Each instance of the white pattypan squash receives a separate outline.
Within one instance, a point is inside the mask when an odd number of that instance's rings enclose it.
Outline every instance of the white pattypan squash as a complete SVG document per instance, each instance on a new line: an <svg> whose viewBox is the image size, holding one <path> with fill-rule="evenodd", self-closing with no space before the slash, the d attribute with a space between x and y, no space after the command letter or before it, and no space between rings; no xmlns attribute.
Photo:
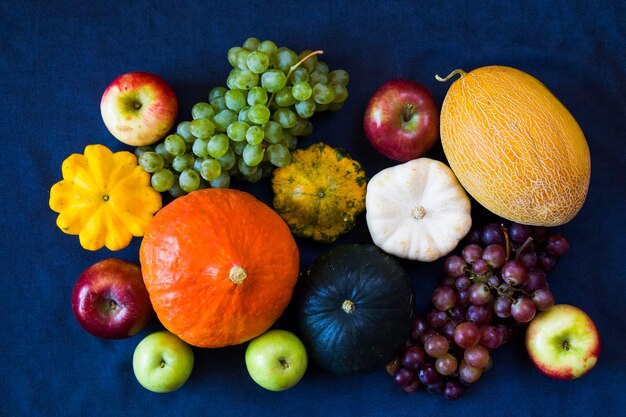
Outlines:
<svg viewBox="0 0 626 417"><path fill-rule="evenodd" d="M367 187L366 198L366 221L374 244L387 253L403 258L427 262L433 261L450 253L470 230L472 222L470 213L471 207L469 198L450 168L442 162L427 158L420 158L382 170L371 179Z"/></svg>

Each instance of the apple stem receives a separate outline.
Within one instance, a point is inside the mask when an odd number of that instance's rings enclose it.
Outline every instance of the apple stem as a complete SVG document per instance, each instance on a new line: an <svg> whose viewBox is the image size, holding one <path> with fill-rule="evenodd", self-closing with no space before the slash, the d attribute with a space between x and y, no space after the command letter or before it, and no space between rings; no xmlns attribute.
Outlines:
<svg viewBox="0 0 626 417"><path fill-rule="evenodd" d="M313 56L319 54L323 54L323 50L317 50L308 54L304 57L298 62L292 66L291 66L289 71L286 76L287 81L288 81L293 72L303 63ZM266 106L269 108L276 94L277 93L272 93L268 102Z"/></svg>
<svg viewBox="0 0 626 417"><path fill-rule="evenodd" d="M562 344L562 348L563 346L564 350L568 351L570 350L570 346L568 342L569 341L565 341Z"/></svg>
<svg viewBox="0 0 626 417"><path fill-rule="evenodd" d="M285 369L289 368L289 364L284 358L280 358L282 359L279 359L279 361L282 367Z"/></svg>
<svg viewBox="0 0 626 417"><path fill-rule="evenodd" d="M452 71L449 75L444 78L440 77L438 74L435 75L435 79L440 82L446 82L451 78L459 73L461 78L465 76L466 74L466 72L460 69L455 69L457 70Z"/></svg>
<svg viewBox="0 0 626 417"><path fill-rule="evenodd" d="M414 109L413 105L409 104L407 104L404 109L403 116L403 121L406 123L410 121L414 113Z"/></svg>
<svg viewBox="0 0 626 417"><path fill-rule="evenodd" d="M118 305L114 300L110 300L109 302L109 306L110 310L115 311L117 309Z"/></svg>

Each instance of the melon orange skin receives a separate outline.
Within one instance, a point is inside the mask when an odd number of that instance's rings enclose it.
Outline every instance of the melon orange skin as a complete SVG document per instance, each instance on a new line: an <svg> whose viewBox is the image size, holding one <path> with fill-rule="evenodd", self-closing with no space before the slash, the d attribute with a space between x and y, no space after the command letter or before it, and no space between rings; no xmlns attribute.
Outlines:
<svg viewBox="0 0 626 417"><path fill-rule="evenodd" d="M462 185L473 198L491 212L508 220L529 225L556 226L570 221L580 210L586 198L591 174L590 154L587 142L579 125L567 109L542 83L530 75L517 69L501 66L486 66L461 75L451 86L442 104L440 133L443 149L450 166Z"/></svg>
<svg viewBox="0 0 626 417"><path fill-rule="evenodd" d="M265 332L280 316L290 301L299 274L299 250L287 225L271 208L248 193L231 189L219 189L215 188L196 191L176 199L158 212L145 233L140 249L140 259L143 277L151 302L159 320L165 328L193 346L211 348L241 344ZM230 270L236 265L246 270L246 278L238 285L230 279Z"/></svg>

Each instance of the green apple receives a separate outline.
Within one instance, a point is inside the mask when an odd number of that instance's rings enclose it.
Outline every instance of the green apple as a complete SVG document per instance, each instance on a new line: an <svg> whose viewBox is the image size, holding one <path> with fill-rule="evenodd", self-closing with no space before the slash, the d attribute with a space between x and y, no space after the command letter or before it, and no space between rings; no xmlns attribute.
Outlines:
<svg viewBox="0 0 626 417"><path fill-rule="evenodd" d="M587 314L577 307L565 304L553 305L553 306L542 312L532 320L526 331L526 348L531 359L540 371L546 375L554 378L569 380L578 378L590 371L596 364L600 349L600 338L595 324Z"/></svg>
<svg viewBox="0 0 626 417"><path fill-rule="evenodd" d="M271 330L250 341L245 353L245 361L248 372L252 379L263 388L273 391L281 391L291 388L299 382L305 373L308 365L308 359L306 349L298 337L292 333L284 330Z"/></svg>
<svg viewBox="0 0 626 417"><path fill-rule="evenodd" d="M133 356L133 368L136 378L143 387L154 392L163 393L175 391L187 381L191 373L194 362L194 355L191 347L175 335L167 331L157 331L145 337L136 347Z"/></svg>

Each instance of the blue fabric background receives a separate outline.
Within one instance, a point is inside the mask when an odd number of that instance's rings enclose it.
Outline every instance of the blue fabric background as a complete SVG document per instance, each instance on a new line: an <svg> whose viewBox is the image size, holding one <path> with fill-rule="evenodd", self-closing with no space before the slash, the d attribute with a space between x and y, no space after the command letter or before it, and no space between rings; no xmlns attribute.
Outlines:
<svg viewBox="0 0 626 417"><path fill-rule="evenodd" d="M157 1L42 1L0 2L0 179L0 263L3 267L0 282L0 416L90 416L134 415L241 416L300 415L351 416L422 415L617 416L626 414L626 381L624 356L626 275L624 271L626 168L623 151L626 128L626 9L624 1L400 1L396 2L366 1L299 2L279 1L183 2ZM55 226L56 215L48 207L49 187L61 178L61 162L71 153L82 152L86 144L101 143L115 150L129 149L109 135L98 112L101 93L116 76L135 69L155 72L170 82L180 99L180 120L188 120L193 103L205 100L210 87L224 85L229 69L226 54L231 46L239 45L250 35L296 49L324 49L323 59L332 69L343 68L351 74L350 98L341 112L314 116L315 133L300 146L320 140L343 147L366 166L369 176L394 163L376 153L364 138L361 123L366 100L380 84L394 77L406 77L428 85L440 105L449 86L435 81L434 74L446 75L455 68L471 69L492 64L513 66L530 73L546 84L578 120L587 136L592 156L592 176L588 199L578 216L558 230L571 241L571 248L549 280L558 302L579 305L596 321L604 344L598 365L589 375L570 383L543 377L530 362L520 339L494 352L494 367L456 403L423 391L409 396L396 387L382 369L361 377L335 377L311 367L301 383L287 392L271 393L257 386L247 375L243 359L244 346L212 350L195 349L196 365L188 383L177 392L158 396L139 387L131 368L132 351L144 335L161 327L155 322L137 337L119 341L100 340L84 332L75 321L70 308L70 294L77 276L91 264L111 256L137 261L139 240L121 252L82 250L76 237L65 235ZM442 270L442 261L431 264L403 262L413 279L418 309L425 311ZM303 268L330 247L299 240ZM355 230L336 243L371 242L362 216ZM253 186L235 184L269 203L271 196L267 180ZM495 219L473 202L475 224ZM288 310L275 326L293 328ZM428 156L443 158L439 145Z"/></svg>

